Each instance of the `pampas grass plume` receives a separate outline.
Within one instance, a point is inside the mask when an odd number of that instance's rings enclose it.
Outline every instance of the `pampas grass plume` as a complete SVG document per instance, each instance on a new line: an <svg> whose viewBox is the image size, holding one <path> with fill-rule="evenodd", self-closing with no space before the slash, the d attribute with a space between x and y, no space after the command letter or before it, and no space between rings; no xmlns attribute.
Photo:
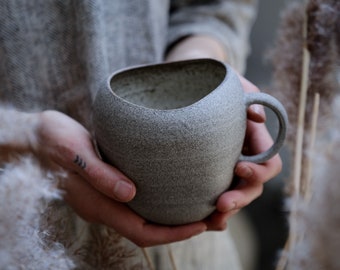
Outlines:
<svg viewBox="0 0 340 270"><path fill-rule="evenodd" d="M294 145L294 140L297 127L297 121L300 92L302 60L302 49L306 41L311 56L309 72L309 84L305 118L306 130L310 126L313 101L315 93L319 93L321 97L320 115L328 115L331 102L339 87L335 84L337 60L338 59L336 38L337 24L340 11L340 2L335 0L312 0L306 5L302 3L291 3L283 13L277 35L277 39L274 48L270 53L270 57L273 65L273 88L278 98L285 104L289 117L291 126L288 132L288 141L290 145ZM307 40L304 40L302 34L303 28L304 15L308 15L308 35Z"/></svg>
<svg viewBox="0 0 340 270"><path fill-rule="evenodd" d="M295 223L298 235L302 236L292 249L288 251L289 269L308 270L319 270L321 269L334 270L340 269L340 261L338 257L338 253L340 249L340 213L337 207L340 200L340 181L339 177L340 173L340 152L336 150L340 149L340 96L336 98L332 107L333 111L332 118L330 116L329 127L319 134L316 145L315 150L310 153L313 163L313 180L310 186L314 192L309 202L300 198L296 198L298 207L296 217L290 221Z"/></svg>
<svg viewBox="0 0 340 270"><path fill-rule="evenodd" d="M74 264L66 255L63 246L56 243L54 246L48 248L44 246L44 242L40 235L39 224L41 215L46 209L48 202L53 200L60 199L60 194L54 186L53 180L50 174L40 169L32 157L27 156L4 166L0 173L0 258L0 269L26 269L30 270L43 269L59 269L66 270L73 269Z"/></svg>

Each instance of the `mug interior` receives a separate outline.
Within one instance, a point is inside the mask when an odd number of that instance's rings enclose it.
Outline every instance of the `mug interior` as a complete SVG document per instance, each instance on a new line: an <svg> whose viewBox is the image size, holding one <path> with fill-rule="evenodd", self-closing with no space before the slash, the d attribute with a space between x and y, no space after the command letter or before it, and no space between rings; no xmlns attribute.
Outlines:
<svg viewBox="0 0 340 270"><path fill-rule="evenodd" d="M206 96L219 86L225 78L227 70L223 64L217 61L205 59L206 60L192 60L140 67L128 70L118 73L111 78L110 85L114 94L128 102L137 105L147 108L165 110L182 108L194 104Z"/></svg>

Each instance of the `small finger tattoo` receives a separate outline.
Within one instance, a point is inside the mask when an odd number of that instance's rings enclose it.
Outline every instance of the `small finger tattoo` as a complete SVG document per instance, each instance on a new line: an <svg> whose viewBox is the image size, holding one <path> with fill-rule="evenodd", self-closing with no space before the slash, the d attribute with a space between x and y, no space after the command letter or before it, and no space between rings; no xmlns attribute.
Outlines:
<svg viewBox="0 0 340 270"><path fill-rule="evenodd" d="M86 167L86 163L83 159L78 156L80 155L76 155L75 160L74 158L73 162L83 169L87 168Z"/></svg>

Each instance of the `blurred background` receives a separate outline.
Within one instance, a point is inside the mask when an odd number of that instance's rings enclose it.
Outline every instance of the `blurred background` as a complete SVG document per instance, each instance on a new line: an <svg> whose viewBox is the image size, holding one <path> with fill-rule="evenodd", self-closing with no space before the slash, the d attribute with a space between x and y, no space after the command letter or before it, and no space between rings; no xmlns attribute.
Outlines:
<svg viewBox="0 0 340 270"><path fill-rule="evenodd" d="M282 249L287 237L287 214L284 207L284 182L287 181L289 168L289 157L287 149L284 147L281 151L281 156L283 159L284 165L283 170L279 176L265 184L264 192L262 196L245 209L251 220L254 225L255 233L258 239L258 248L257 265L256 270L271 270L275 269L280 250ZM276 95L270 91L272 78L271 65L268 59L268 53L274 45L277 33L277 28L280 22L280 17L281 11L293 0L259 0L259 7L258 16L253 29L251 37L251 43L252 51L248 60L246 77L265 92ZM267 125L273 136L276 136L277 126L278 125L271 111L267 111L268 120Z"/></svg>

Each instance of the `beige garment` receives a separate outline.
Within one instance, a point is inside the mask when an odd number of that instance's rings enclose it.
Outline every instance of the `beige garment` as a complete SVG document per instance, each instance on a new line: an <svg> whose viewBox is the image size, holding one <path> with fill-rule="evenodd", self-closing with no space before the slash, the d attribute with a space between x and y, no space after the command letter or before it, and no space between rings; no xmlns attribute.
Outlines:
<svg viewBox="0 0 340 270"><path fill-rule="evenodd" d="M183 241L169 245L172 251L176 265L178 270L182 269L187 270L216 270L225 269L232 270L241 269L241 265L236 248L229 234L229 230L221 232L207 232L185 241ZM168 253L168 246L162 246L149 249L157 269L166 270L173 270L171 262Z"/></svg>
<svg viewBox="0 0 340 270"><path fill-rule="evenodd" d="M251 270L255 269L256 263L256 238L252 227L246 215L242 211L228 221L228 230L219 232L207 232L187 240L157 247L147 248L146 250L151 258L155 268L162 270L207 270L220 270L224 269L233 270L240 269L247 270Z"/></svg>

